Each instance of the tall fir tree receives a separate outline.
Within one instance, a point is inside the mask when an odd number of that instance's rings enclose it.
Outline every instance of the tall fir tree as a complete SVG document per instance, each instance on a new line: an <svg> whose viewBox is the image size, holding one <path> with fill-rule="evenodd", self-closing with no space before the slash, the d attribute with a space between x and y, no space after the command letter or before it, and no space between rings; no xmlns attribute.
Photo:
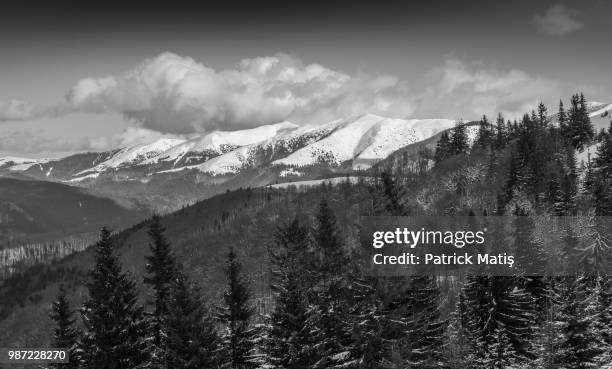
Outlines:
<svg viewBox="0 0 612 369"><path fill-rule="evenodd" d="M499 113L496 121L495 128L495 149L499 150L503 148L507 145L507 142L509 134L506 124L503 117L501 113Z"/></svg>
<svg viewBox="0 0 612 369"><path fill-rule="evenodd" d="M479 123L479 128L474 144L475 147L482 149L488 149L491 145L493 141L493 133L491 125L488 120L485 114L481 119Z"/></svg>
<svg viewBox="0 0 612 369"><path fill-rule="evenodd" d="M179 369L218 368L223 360L221 346L221 342L216 329L216 323L202 298L198 289L179 268L171 290L171 301L168 308L168 313L165 320L166 332L164 339L165 356L168 368Z"/></svg>
<svg viewBox="0 0 612 369"><path fill-rule="evenodd" d="M466 123L458 121L452 131L452 135L450 145L450 155L466 154L469 150L469 146Z"/></svg>
<svg viewBox="0 0 612 369"><path fill-rule="evenodd" d="M80 349L82 361L82 367L86 369L105 369L144 368L148 366L149 360L149 348L146 340L147 334L147 327L143 308L138 304L136 286L132 278L126 273L121 270L119 260L114 251L113 239L109 230L103 228L100 233L100 238L94 248L94 268L90 272L90 281L86 284L89 291L89 298L84 302L81 313L85 329Z"/></svg>
<svg viewBox="0 0 612 369"><path fill-rule="evenodd" d="M582 151L594 137L594 129L588 113L588 109L586 100L583 94L574 94L571 99L571 105L568 112L568 120L567 125L563 133L570 144L577 150Z"/></svg>
<svg viewBox="0 0 612 369"><path fill-rule="evenodd" d="M435 164L439 164L448 158L451 154L451 141L448 130L444 130L441 134L439 139L436 145L434 156L434 160Z"/></svg>
<svg viewBox="0 0 612 369"><path fill-rule="evenodd" d="M148 234L151 241L149 244L150 255L146 256L146 264L145 266L146 274L143 282L152 288L154 310L151 315L151 323L150 331L153 337L152 359L153 367L166 368L164 355L163 338L166 334L164 321L168 313L168 306L170 302L170 294L171 286L176 276L176 262L171 249L171 245L165 236L165 229L162 225L160 216L156 214L152 218L149 227Z"/></svg>
<svg viewBox="0 0 612 369"><path fill-rule="evenodd" d="M531 348L529 344L533 333L532 329L535 319L532 312L533 300L529 294L520 287L515 277L471 276L464 287L468 309L468 332L474 343L474 368L489 369L491 357L496 355L496 350L503 339L507 338L513 348L505 352L509 355L513 355L516 361L523 362L530 358ZM505 360L511 360L507 356Z"/></svg>
<svg viewBox="0 0 612 369"><path fill-rule="evenodd" d="M316 222L313 232L315 262L312 270L316 283L312 286L311 301L308 312L307 324L317 345L314 346L318 359L314 367L321 368L343 365L344 361L350 359L351 325L347 320L351 303L350 282L347 277L347 258L344 248L344 244L339 233L335 214L324 198L320 203L316 217Z"/></svg>
<svg viewBox="0 0 612 369"><path fill-rule="evenodd" d="M315 364L316 356L310 351L313 343L307 324L307 313L309 281L309 273L304 262L308 256L307 252L309 244L309 231L307 227L300 225L299 220L295 219L290 223L281 225L275 233L274 242L274 247L269 250L272 266L272 289L275 295L275 304L269 319L267 333L264 339L264 350L266 363L270 368L297 369L306 369Z"/></svg>
<svg viewBox="0 0 612 369"><path fill-rule="evenodd" d="M250 304L250 288L248 282L243 275L242 269L242 265L238 260L236 254L232 247L228 253L227 264L225 270L227 281L227 286L223 296L223 304L219 310L218 318L225 328L225 332L222 336L225 358L224 368L239 369L246 369L255 368L256 364L253 351L255 347L257 332L252 326L252 321L254 310Z"/></svg>
<svg viewBox="0 0 612 369"><path fill-rule="evenodd" d="M68 355L69 361L65 363L52 364L52 368L65 369L75 369L79 367L79 357L77 353L77 343L79 333L75 326L76 318L74 318L74 311L71 310L64 286L61 285L56 299L52 305L52 310L50 317L54 324L53 336L51 344L55 348L62 348L68 350Z"/></svg>
<svg viewBox="0 0 612 369"><path fill-rule="evenodd" d="M597 368L596 357L602 353L601 348L597 343L597 337L592 327L593 321L593 317L587 308L591 302L588 291L589 278L581 277L566 277L559 282L560 290L559 294L560 298L559 314L558 318L561 324L561 339L559 351L559 360L565 368L572 369L578 369Z"/></svg>

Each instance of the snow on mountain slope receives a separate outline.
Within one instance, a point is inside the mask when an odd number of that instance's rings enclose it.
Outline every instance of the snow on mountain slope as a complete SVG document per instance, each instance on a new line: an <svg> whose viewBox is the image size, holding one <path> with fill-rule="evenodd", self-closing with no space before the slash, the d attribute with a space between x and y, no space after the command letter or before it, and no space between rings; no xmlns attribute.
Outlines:
<svg viewBox="0 0 612 369"><path fill-rule="evenodd" d="M151 164L161 162L171 162L175 165L180 163L187 164L191 161L206 160L213 156L220 155L238 147L244 146L263 141L271 138L283 132L296 129L298 126L290 122L285 121L280 123L270 125L266 125L251 129L225 132L221 131L212 132L201 137L194 138L172 147L159 155L146 160L142 164Z"/></svg>
<svg viewBox="0 0 612 369"><path fill-rule="evenodd" d="M336 128L336 121L332 123L314 127L300 127L294 128L281 132L277 135L260 142L245 146L240 147L210 159L201 164L188 166L159 172L160 173L177 172L183 170L196 170L214 175L222 175L236 173L243 169L267 162L278 156L281 157L291 153L300 148L313 143L326 136Z"/></svg>
<svg viewBox="0 0 612 369"><path fill-rule="evenodd" d="M36 165L40 166L42 171L42 165L51 159L44 159L25 159L19 162L15 162L11 160L8 160L5 164L9 164L4 167L13 172L22 172L27 170ZM4 166L0 164L0 169ZM5 158L8 159L12 159L10 158Z"/></svg>
<svg viewBox="0 0 612 369"><path fill-rule="evenodd" d="M109 169L114 169L129 165L139 164L146 160L157 156L169 149L184 142L184 140L178 139L160 139L150 144L142 144L124 148L120 150L109 159L99 164L92 168L77 173L77 176L89 173L90 172L103 172Z"/></svg>
<svg viewBox="0 0 612 369"><path fill-rule="evenodd" d="M336 129L328 136L291 154L284 158L273 161L272 165L304 166L320 163L339 164L352 159L364 159L364 162L355 164L358 169L364 169L370 166L373 162L384 159L392 152L402 147L429 137L442 130L453 127L455 122L451 120L441 119L412 120L394 119L369 114L353 119L339 122Z"/></svg>
<svg viewBox="0 0 612 369"><path fill-rule="evenodd" d="M2 157L4 158L0 158L0 168L12 167L13 166L27 164L32 164L36 163L36 159L23 158L19 157Z"/></svg>

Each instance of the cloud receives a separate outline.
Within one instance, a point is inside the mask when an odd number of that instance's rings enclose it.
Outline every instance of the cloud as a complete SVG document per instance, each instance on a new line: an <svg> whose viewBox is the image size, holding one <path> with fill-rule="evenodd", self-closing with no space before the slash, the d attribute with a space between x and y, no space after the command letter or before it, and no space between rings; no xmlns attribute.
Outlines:
<svg viewBox="0 0 612 369"><path fill-rule="evenodd" d="M517 117L535 107L540 100L559 96L560 85L556 82L541 76L530 75L524 71L516 69L499 69L494 66L477 62L468 63L451 57L442 65L430 72L427 78L428 86L418 100L420 104L415 114L430 116L434 113L447 113L446 117L462 118L477 117L483 114L492 115L500 112L509 117ZM467 114L467 117L458 116L458 114Z"/></svg>
<svg viewBox="0 0 612 369"><path fill-rule="evenodd" d="M87 146L89 150L98 151L103 151L131 146L141 144L147 144L162 139L184 139L189 138L182 135L166 134L156 131L140 127L128 127L122 132L109 137L103 136L89 139Z"/></svg>
<svg viewBox="0 0 612 369"><path fill-rule="evenodd" d="M38 115L42 113L38 108L28 102L20 100L14 99L7 102L0 102L0 121L19 121L30 120L35 119Z"/></svg>
<svg viewBox="0 0 612 369"><path fill-rule="evenodd" d="M543 15L536 15L533 20L534 23L539 30L547 34L554 36L561 36L581 29L584 27L584 23L579 20L575 17L575 12L567 8L564 5L558 4L547 9Z"/></svg>
<svg viewBox="0 0 612 369"><path fill-rule="evenodd" d="M101 78L86 78L79 80L66 95L66 104L58 109L99 113L104 112L118 112L146 128L162 132L181 134L219 129L230 130L289 120L299 123L320 123L344 116L369 112L401 117L408 115L414 110L407 102L407 91L396 77L385 75L373 75L361 74L353 76L326 68L318 64L305 65L297 58L284 54L242 60L235 69L218 72L190 58L166 52L147 60L121 76L109 76Z"/></svg>
<svg viewBox="0 0 612 369"><path fill-rule="evenodd" d="M518 116L548 97L559 98L559 84L554 81L516 69L502 69L480 62L465 62L452 57L434 68L421 79L408 82L391 75L358 73L352 75L327 68L318 64L305 64L296 57L284 54L242 60L234 69L216 71L190 58L166 52L145 61L119 76L91 77L80 79L65 95L65 100L55 106L43 107L16 100L0 105L0 120L31 120L49 116L55 117L75 113L122 115L132 122L132 127L121 134L89 139L77 144L96 151L138 143L150 142L162 137L184 137L188 135L215 130L235 130L288 120L300 124L317 124L348 116L370 113L392 117L441 118L476 118L483 114L491 115L502 112L508 116Z"/></svg>

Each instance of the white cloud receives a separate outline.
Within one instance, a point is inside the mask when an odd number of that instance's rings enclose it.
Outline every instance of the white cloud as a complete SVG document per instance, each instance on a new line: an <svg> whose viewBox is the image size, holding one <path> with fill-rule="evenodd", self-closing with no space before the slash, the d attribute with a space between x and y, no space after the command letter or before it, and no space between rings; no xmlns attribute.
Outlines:
<svg viewBox="0 0 612 369"><path fill-rule="evenodd" d="M0 121L21 121L34 119L39 113L39 109L27 102L20 100L14 99L7 102L0 102Z"/></svg>
<svg viewBox="0 0 612 369"><path fill-rule="evenodd" d="M407 101L406 90L395 76L374 76L364 74L353 76L326 68L318 64L305 65L298 59L286 54L242 60L236 68L218 72L190 58L170 53L164 53L152 59L148 59L124 75L82 79L66 94L66 104L69 109L90 112L118 112L150 129L164 132L181 134L219 129L230 130L277 122L288 119L300 123L319 123L343 116L369 112L401 117L411 114L413 108Z"/></svg>
<svg viewBox="0 0 612 369"><path fill-rule="evenodd" d="M574 12L564 6L564 5L558 4L547 9L543 15L536 15L533 20L534 24L543 32L550 35L557 36L564 35L579 30L584 27L584 23L577 19Z"/></svg>
<svg viewBox="0 0 612 369"><path fill-rule="evenodd" d="M448 59L443 65L433 70L428 77L428 88L418 99L421 103L415 114L429 116L436 112L442 116L467 119L477 117L483 114L492 115L501 112L508 117L517 117L535 107L539 101L558 98L560 87L558 83L544 77L531 75L521 70L515 69L500 69L493 66L477 62L467 63L457 59ZM457 114L467 114L464 117Z"/></svg>
<svg viewBox="0 0 612 369"><path fill-rule="evenodd" d="M411 85L395 76L359 73L352 75L330 69L318 64L304 64L297 58L284 54L242 60L234 69L216 71L190 58L170 53L162 53L154 58L148 59L122 75L80 79L68 92L64 102L50 107L38 107L23 101L13 101L0 105L0 120L30 120L48 116L60 116L73 113L104 114L110 116L118 113L132 121L132 127L119 134L82 140L66 146L100 150L153 141L163 137L183 137L190 134L218 129L227 130L246 128L287 120L300 124L324 123L334 119L366 113L371 113L394 117L476 118L483 114L491 115L502 112L508 116L517 116L534 107L542 99L558 100L560 87L557 82L516 69L502 69L480 62L466 62L453 58L434 68L421 80L411 81ZM17 137L12 142L18 146Z"/></svg>
<svg viewBox="0 0 612 369"><path fill-rule="evenodd" d="M128 127L123 132L110 136L95 137L90 139L87 146L89 150L98 151L103 151L131 146L141 144L147 144L161 139L168 138L181 139L188 138L182 135L166 134L156 131L140 127Z"/></svg>

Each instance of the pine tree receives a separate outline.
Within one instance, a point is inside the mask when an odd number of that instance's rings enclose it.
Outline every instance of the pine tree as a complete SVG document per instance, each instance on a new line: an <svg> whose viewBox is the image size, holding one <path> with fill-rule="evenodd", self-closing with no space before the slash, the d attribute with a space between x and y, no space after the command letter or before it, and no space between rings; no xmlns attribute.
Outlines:
<svg viewBox="0 0 612 369"><path fill-rule="evenodd" d="M162 344L165 333L164 321L168 313L168 306L170 298L170 291L173 280L176 278L176 262L172 253L170 244L164 235L165 229L161 224L161 220L159 216L155 214L152 218L149 227L148 234L152 242L148 245L151 254L146 257L147 262L145 268L147 274L144 279L144 283L150 286L153 291L153 298L154 310L151 317L151 329L153 337L152 359L154 367L159 367L164 368L164 355L165 349Z"/></svg>
<svg viewBox="0 0 612 369"><path fill-rule="evenodd" d="M546 107L543 103L544 102L540 102L538 106L537 119L537 120L539 124L542 128L548 128L548 126L550 122L548 115L548 111Z"/></svg>
<svg viewBox="0 0 612 369"><path fill-rule="evenodd" d="M447 130L446 130L441 133L441 135L436 145L434 156L434 161L436 165L442 162L452 155L450 150L451 140L449 134Z"/></svg>
<svg viewBox="0 0 612 369"><path fill-rule="evenodd" d="M466 301L464 293L460 289L459 294L459 298L454 311L450 315L449 323L446 334L446 356L449 363L453 369L469 369L473 358L472 347L469 336L468 327L468 319Z"/></svg>
<svg viewBox="0 0 612 369"><path fill-rule="evenodd" d="M455 126L452 131L452 135L450 145L450 155L466 154L469 149L467 130L465 123L461 122L457 122Z"/></svg>
<svg viewBox="0 0 612 369"><path fill-rule="evenodd" d="M171 301L168 307L168 312L165 322L167 333L163 341L168 368L178 369L218 368L222 358L220 357L221 343L215 327L215 322L202 299L199 291L188 279L184 272L179 270L173 284L171 292Z"/></svg>
<svg viewBox="0 0 612 369"><path fill-rule="evenodd" d="M74 313L70 308L69 302L66 296L66 292L63 286L60 286L59 292L56 299L52 305L52 310L50 317L54 323L54 327L52 343L52 347L57 348L63 348L68 350L69 363L63 363L53 364L52 368L65 369L76 369L79 365L79 358L77 354L77 341L79 333L75 326L76 319L72 317Z"/></svg>
<svg viewBox="0 0 612 369"><path fill-rule="evenodd" d="M596 361L602 366L612 362L612 290L611 292L612 282L609 276L596 276L595 285L591 297L591 308L588 310L592 318L591 323L601 352Z"/></svg>
<svg viewBox="0 0 612 369"><path fill-rule="evenodd" d="M142 368L148 364L149 358L146 340L146 327L143 309L138 303L135 283L128 274L122 271L118 258L115 254L110 231L103 227L100 237L94 248L95 265L90 274L91 280L86 284L89 291L89 299L85 301L81 310L84 325L86 329L81 344L82 367L88 369L109 369Z"/></svg>
<svg viewBox="0 0 612 369"><path fill-rule="evenodd" d="M314 340L318 344L314 346L318 359L315 367L321 368L342 365L344 361L350 359L351 323L346 321L351 304L350 282L347 277L347 259L343 244L338 233L335 214L324 199L319 206L313 235L315 260L313 274L317 283L313 285L311 293L311 304L307 313L307 324Z"/></svg>
<svg viewBox="0 0 612 369"><path fill-rule="evenodd" d="M250 304L250 294L248 282L244 278L242 274L242 264L237 260L237 256L233 249L230 249L225 272L228 284L223 295L223 304L218 315L219 319L225 327L225 333L222 338L225 350L226 360L223 367L234 369L247 369L256 367L253 355L257 331L251 327L251 322L254 311Z"/></svg>
<svg viewBox="0 0 612 369"><path fill-rule="evenodd" d="M505 124L504 119L500 112L496 121L495 130L496 131L495 136L495 149L499 150L505 147L507 143L509 132L507 132L507 128Z"/></svg>
<svg viewBox="0 0 612 369"><path fill-rule="evenodd" d="M264 340L264 350L267 363L271 368L304 369L310 368L316 361L316 355L309 351L312 343L307 325L307 314L309 279L309 273L306 269L304 261L307 257L308 241L308 228L300 225L296 218L292 222L280 226L275 235L275 247L270 250L270 257L273 265L272 276L272 289L276 297L276 302L268 324L267 334Z"/></svg>
<svg viewBox="0 0 612 369"><path fill-rule="evenodd" d="M483 116L479 123L479 129L473 146L483 149L489 148L492 142L493 135L491 125L488 121L487 117Z"/></svg>
<svg viewBox="0 0 612 369"><path fill-rule="evenodd" d="M596 156L593 162L593 168L591 174L591 178L590 188L593 194L593 199L596 216L612 216L612 122L611 122L608 133L599 145L597 151Z"/></svg>
<svg viewBox="0 0 612 369"><path fill-rule="evenodd" d="M534 315L539 319L543 318L546 300L546 285L543 276L545 271L546 259L541 243L535 240L533 233L535 228L533 220L525 209L516 207L514 211L515 216L513 220L514 236L514 249L516 253L515 257L517 268L523 272L520 282L521 286L533 297L535 305Z"/></svg>
<svg viewBox="0 0 612 369"><path fill-rule="evenodd" d="M557 121L558 119L558 124L561 131L566 137L568 136L569 128L568 122L567 119L567 115L564 108L562 99L561 101L560 99L559 105L558 116Z"/></svg>
<svg viewBox="0 0 612 369"><path fill-rule="evenodd" d="M444 332L446 328L446 322L441 319L440 305L440 292L438 287L434 278L429 276L416 276L411 278L411 289L409 294L411 309L411 315L406 323L407 327L413 326L415 328L408 331L408 338L410 342L410 351L404 354L409 364L425 369L434 368L443 368L446 366L445 359L443 355L444 347Z"/></svg>
<svg viewBox="0 0 612 369"><path fill-rule="evenodd" d="M587 307L590 302L588 297L587 288L588 278L581 277L577 278L568 277L563 280L560 285L560 295L559 320L562 324L561 333L562 339L559 352L559 359L566 369L576 369L597 368L595 358L601 353L599 347L593 344L598 341L591 327L593 317L588 312Z"/></svg>
<svg viewBox="0 0 612 369"><path fill-rule="evenodd" d="M582 151L594 137L594 129L589 116L587 107L586 100L583 94L574 94L571 99L571 106L568 113L568 123L563 132L565 137L575 149Z"/></svg>
<svg viewBox="0 0 612 369"><path fill-rule="evenodd" d="M560 298L557 290L555 278L548 278L546 284L547 288L546 293L546 305L544 311L545 315L543 321L537 329L533 344L534 348L533 351L536 357L534 364L534 368L549 369L557 369L561 363L560 358L560 349L562 341L562 333L563 323L559 321L557 312L560 302Z"/></svg>
<svg viewBox="0 0 612 369"><path fill-rule="evenodd" d="M480 365L484 368L491 369L519 369L523 367L520 363L519 357L509 339L507 331L501 327L497 327L493 333L491 342L485 349L482 358L476 362L476 365Z"/></svg>
<svg viewBox="0 0 612 369"><path fill-rule="evenodd" d="M526 291L522 290L514 277L470 276L464 288L468 310L468 331L475 345L475 351L474 368L489 368L490 357L492 351L499 342L499 330L503 330L502 335L506 335L512 347L511 355L519 362L530 356L529 342L533 334L532 327L535 319L532 312L533 300Z"/></svg>
<svg viewBox="0 0 612 369"><path fill-rule="evenodd" d="M319 205L318 212L316 216L316 226L314 231L315 251L315 270L317 270L325 275L336 275L340 274L345 270L346 264L346 257L343 244L338 233L336 218L326 199L322 199Z"/></svg>
<svg viewBox="0 0 612 369"><path fill-rule="evenodd" d="M404 206L401 199L401 192L399 187L393 177L391 173L387 171L382 171L378 182L370 189L373 196L374 210L374 214L385 214L397 216L407 215L407 211Z"/></svg>

